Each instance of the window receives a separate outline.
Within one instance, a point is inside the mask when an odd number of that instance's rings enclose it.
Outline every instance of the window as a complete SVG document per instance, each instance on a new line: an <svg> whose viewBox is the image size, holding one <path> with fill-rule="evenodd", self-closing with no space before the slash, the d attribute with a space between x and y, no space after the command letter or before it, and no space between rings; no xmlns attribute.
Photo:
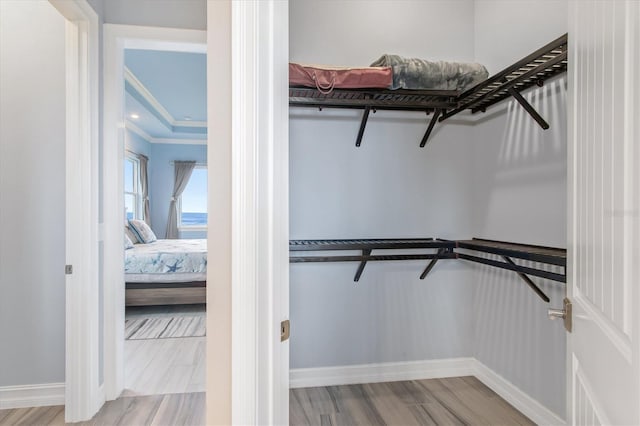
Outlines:
<svg viewBox="0 0 640 426"><path fill-rule="evenodd" d="M125 211L125 217L127 220L134 219L144 219L143 217L142 198L140 186L140 171L139 162L136 157L127 155L124 162L124 189Z"/></svg>
<svg viewBox="0 0 640 426"><path fill-rule="evenodd" d="M208 175L206 166L196 166L193 171L188 183L179 200L179 222L178 226L181 228L206 228L208 216L207 211L207 179Z"/></svg>

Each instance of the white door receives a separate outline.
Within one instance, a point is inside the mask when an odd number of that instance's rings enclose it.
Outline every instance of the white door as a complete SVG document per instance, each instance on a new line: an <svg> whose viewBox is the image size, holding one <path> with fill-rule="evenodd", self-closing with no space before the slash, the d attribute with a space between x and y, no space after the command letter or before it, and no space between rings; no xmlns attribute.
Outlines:
<svg viewBox="0 0 640 426"><path fill-rule="evenodd" d="M636 0L605 0L601 1L572 1L570 20L570 85L569 166L570 216L568 296L573 304L573 332L568 335L568 424L613 424L640 425L640 133L638 123L640 119L640 3Z"/></svg>

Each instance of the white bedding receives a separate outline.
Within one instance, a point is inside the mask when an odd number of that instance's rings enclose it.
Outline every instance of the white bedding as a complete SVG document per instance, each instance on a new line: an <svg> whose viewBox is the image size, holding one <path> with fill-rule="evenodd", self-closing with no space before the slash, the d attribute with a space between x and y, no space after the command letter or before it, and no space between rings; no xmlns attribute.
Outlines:
<svg viewBox="0 0 640 426"><path fill-rule="evenodd" d="M147 244L137 244L131 249L125 250L125 282L173 282L206 281L207 253L206 239L172 239L170 240L160 240Z"/></svg>

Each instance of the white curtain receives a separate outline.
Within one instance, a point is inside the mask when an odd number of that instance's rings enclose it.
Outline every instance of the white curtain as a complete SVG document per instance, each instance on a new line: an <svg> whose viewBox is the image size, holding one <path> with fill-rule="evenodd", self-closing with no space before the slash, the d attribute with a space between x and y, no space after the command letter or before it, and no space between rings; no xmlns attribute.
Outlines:
<svg viewBox="0 0 640 426"><path fill-rule="evenodd" d="M174 189L170 203L169 212L165 239L176 239L179 237L177 223L177 215L178 215L176 202L188 184L190 177L196 164L196 161L175 161L174 166Z"/></svg>

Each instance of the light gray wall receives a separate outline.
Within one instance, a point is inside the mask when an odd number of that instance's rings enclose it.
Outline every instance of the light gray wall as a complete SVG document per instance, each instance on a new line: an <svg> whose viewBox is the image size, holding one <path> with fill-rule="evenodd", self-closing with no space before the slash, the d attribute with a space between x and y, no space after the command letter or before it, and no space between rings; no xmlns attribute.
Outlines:
<svg viewBox="0 0 640 426"><path fill-rule="evenodd" d="M206 30L206 0L106 0L104 4L104 19L106 23L147 26L152 26Z"/></svg>
<svg viewBox="0 0 640 426"><path fill-rule="evenodd" d="M102 18L104 14L104 0L86 0L89 4L100 17Z"/></svg>
<svg viewBox="0 0 640 426"><path fill-rule="evenodd" d="M567 247L566 220L566 131L566 76L531 91L527 96L549 123L551 128L543 131L512 98L487 111L474 128L474 191L473 215L475 236L494 239L561 247ZM533 278L552 299L550 304L544 303L514 273L487 267L473 267L476 271L474 289L475 357L562 417L565 413L565 333L561 322L550 322L546 317L547 307L561 307L564 294L564 285L537 278ZM486 65L493 74L566 32L568 22L566 1L484 1L476 1L475 38L476 60Z"/></svg>
<svg viewBox="0 0 640 426"><path fill-rule="evenodd" d="M473 57L473 29L474 11L473 0L378 0L374 2L367 0L335 1L330 0L290 0L290 60L294 62L354 66L367 66L386 52L413 57L428 57L446 60L462 60L471 61Z"/></svg>
<svg viewBox="0 0 640 426"><path fill-rule="evenodd" d="M371 115L361 148L354 147L361 113L356 111L314 110L295 108L290 111L290 230L292 239L403 237L455 237L471 233L469 212L471 205L471 127L462 125L437 126L426 149L418 146L429 119L423 114L380 112ZM314 367L469 356L473 354L473 318L471 310L472 296L470 268L458 263L441 261L424 282L418 279L426 262L381 262L368 264L359 283L352 282L357 263L292 264L290 278L291 368ZM384 53L471 61L473 57L473 3L469 1L433 1L321 2L291 1L290 6L290 59L295 62L338 64L366 66ZM425 17L433 18L425 25Z"/></svg>
<svg viewBox="0 0 640 426"><path fill-rule="evenodd" d="M49 2L1 0L0 6L0 264L0 386L64 382L65 350L65 101L65 21Z"/></svg>

